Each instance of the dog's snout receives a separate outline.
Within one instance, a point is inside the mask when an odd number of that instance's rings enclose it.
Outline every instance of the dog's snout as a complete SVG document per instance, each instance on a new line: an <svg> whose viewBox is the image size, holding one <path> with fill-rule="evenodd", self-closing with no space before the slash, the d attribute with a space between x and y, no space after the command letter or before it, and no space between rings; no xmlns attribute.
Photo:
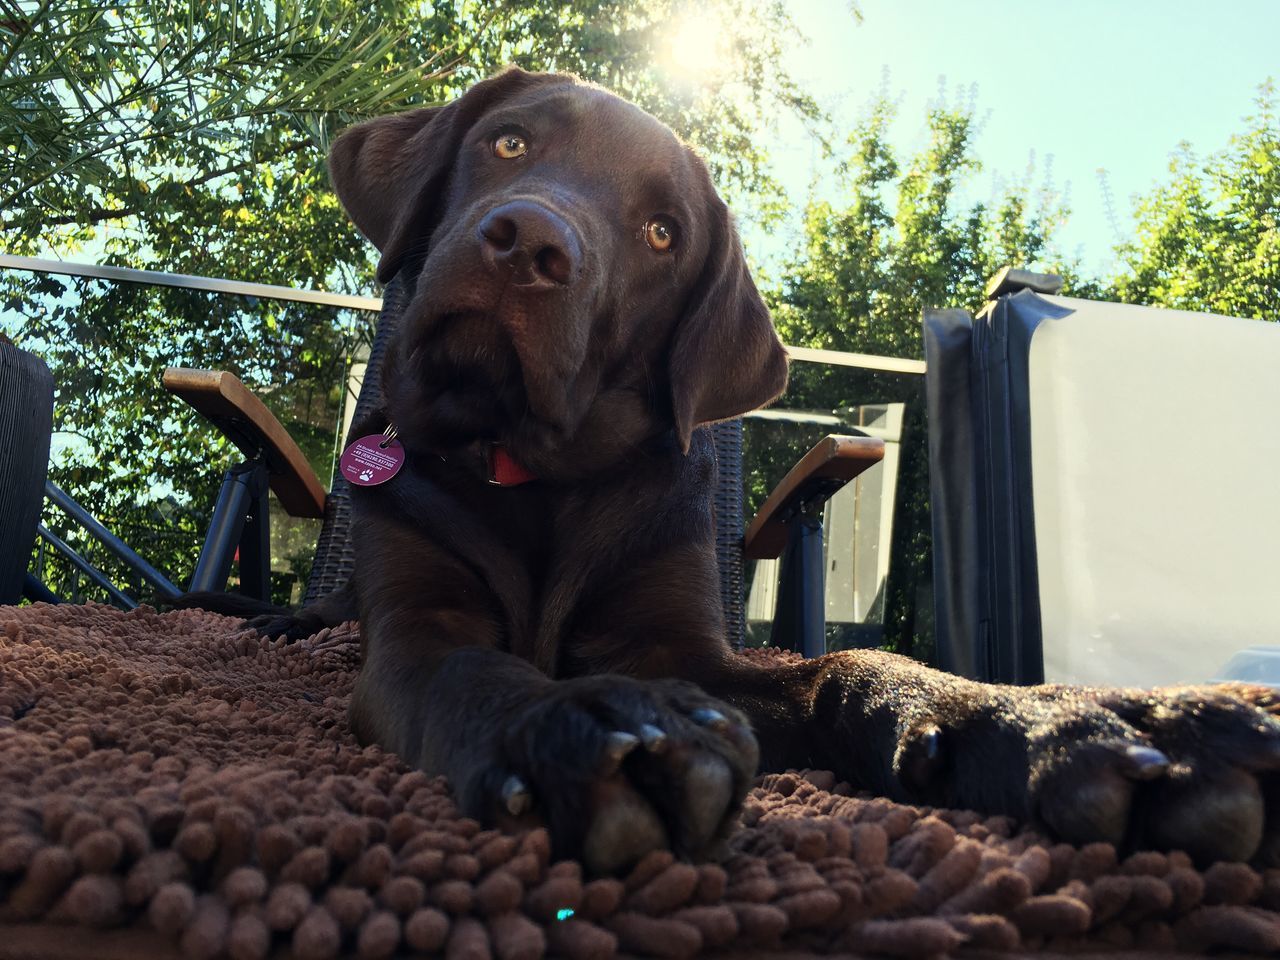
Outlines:
<svg viewBox="0 0 1280 960"><path fill-rule="evenodd" d="M582 261L582 246L574 228L561 217L543 205L531 201L519 200L506 203L490 211L480 222L478 231L483 253L487 261L496 268L510 272L517 286L551 288L571 285L579 274Z"/></svg>

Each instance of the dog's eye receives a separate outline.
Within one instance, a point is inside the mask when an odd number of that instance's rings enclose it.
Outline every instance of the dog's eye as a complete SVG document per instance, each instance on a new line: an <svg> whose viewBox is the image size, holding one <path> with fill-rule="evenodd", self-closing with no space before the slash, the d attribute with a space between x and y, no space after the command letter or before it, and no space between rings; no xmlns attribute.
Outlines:
<svg viewBox="0 0 1280 960"><path fill-rule="evenodd" d="M672 248L675 242L676 234L674 224L665 217L654 217L644 224L644 237L649 246L655 251L664 252Z"/></svg>
<svg viewBox="0 0 1280 960"><path fill-rule="evenodd" d="M502 159L516 159L527 154L528 150L528 144L524 136L518 133L508 132L498 136L493 145L493 151L496 156Z"/></svg>

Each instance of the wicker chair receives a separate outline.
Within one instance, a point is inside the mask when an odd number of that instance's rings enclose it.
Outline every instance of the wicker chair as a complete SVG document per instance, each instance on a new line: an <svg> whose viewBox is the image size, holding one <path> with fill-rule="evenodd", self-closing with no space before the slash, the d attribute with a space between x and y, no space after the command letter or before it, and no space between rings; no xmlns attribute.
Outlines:
<svg viewBox="0 0 1280 960"><path fill-rule="evenodd" d="M268 483L291 516L324 516L305 602L312 603L345 584L353 570L350 487L340 475L327 495L299 451L272 415L229 373L172 369L165 372L164 385L206 416L245 453L247 461L229 470L191 590L224 589L234 550L240 546L243 584L246 552L261 566L266 558L262 512ZM729 420L711 426L717 467L714 496L722 600L730 642L740 648L745 634L744 557L777 557L785 548L783 579L793 584L779 614L794 649L815 655L823 642L821 504L843 484L882 458L883 443L866 437L829 437L813 449L781 482L744 534L742 420ZM405 280L396 277L387 287L353 422L359 422L382 403L379 372L389 344L393 342L408 299ZM264 568L253 572L253 582L261 591L266 581ZM818 535L814 536L815 510Z"/></svg>

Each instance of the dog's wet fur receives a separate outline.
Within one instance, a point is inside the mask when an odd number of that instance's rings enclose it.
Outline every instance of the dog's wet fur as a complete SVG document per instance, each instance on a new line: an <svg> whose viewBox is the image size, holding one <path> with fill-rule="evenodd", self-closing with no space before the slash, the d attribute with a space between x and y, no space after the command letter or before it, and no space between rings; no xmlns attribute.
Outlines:
<svg viewBox="0 0 1280 960"><path fill-rule="evenodd" d="M383 486L353 489L355 576L347 589L295 614L253 620L263 632L301 634L359 615L364 658L350 713L355 734L430 772L448 774L463 810L491 825L547 825L558 857L579 857L595 873L617 872L657 847L697 860L717 853L756 771L813 766L894 799L1012 814L1069 841L1187 849L1198 858L1274 861L1279 845L1280 730L1267 689L1219 686L1141 691L985 685L935 671L898 655L858 650L766 667L730 651L720 606L710 490L714 464L706 423L741 414L775 399L785 386L785 355L746 266L733 222L702 161L660 122L604 90L568 77L510 70L480 83L453 103L356 125L335 142L329 163L336 192L357 225L381 252L380 279L399 275L413 293L382 374L385 407L351 433L361 437L394 424L408 456L403 470ZM496 441L537 479L511 488L488 484L487 463Z"/></svg>

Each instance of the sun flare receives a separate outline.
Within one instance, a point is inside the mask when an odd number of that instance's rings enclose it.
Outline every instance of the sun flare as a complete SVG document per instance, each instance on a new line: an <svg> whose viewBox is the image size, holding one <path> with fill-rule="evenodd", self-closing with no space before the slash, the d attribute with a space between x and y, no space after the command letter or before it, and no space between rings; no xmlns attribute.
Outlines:
<svg viewBox="0 0 1280 960"><path fill-rule="evenodd" d="M727 73L731 65L732 49L731 35L725 23L722 11L707 4L694 9L674 21L663 48L663 66L673 76L688 83L699 85L713 82Z"/></svg>

